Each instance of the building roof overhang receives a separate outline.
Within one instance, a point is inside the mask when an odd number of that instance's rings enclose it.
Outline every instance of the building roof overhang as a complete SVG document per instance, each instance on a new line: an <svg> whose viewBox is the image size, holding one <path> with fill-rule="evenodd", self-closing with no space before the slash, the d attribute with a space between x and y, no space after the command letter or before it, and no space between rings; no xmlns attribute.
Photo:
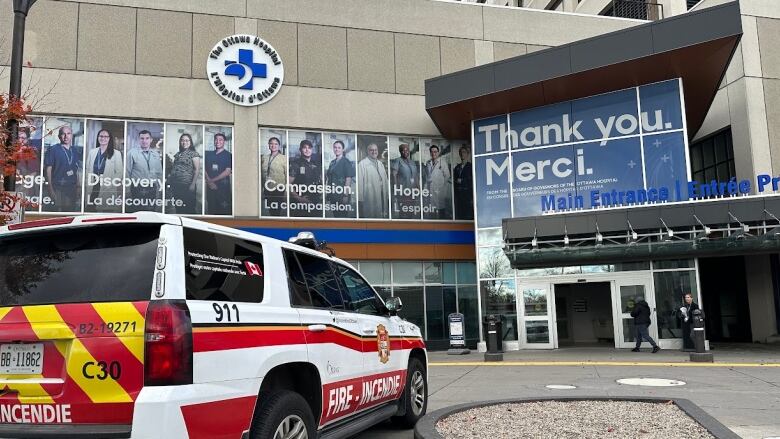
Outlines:
<svg viewBox="0 0 780 439"><path fill-rule="evenodd" d="M557 266L597 264L641 260L754 254L780 251L780 196L748 196L684 202L652 204L641 206L577 211L522 218L507 218L503 220L504 253L509 257L512 267L520 269Z"/></svg>
<svg viewBox="0 0 780 439"><path fill-rule="evenodd" d="M508 113L680 77L683 83L688 134L692 137L701 126L713 100L742 34L740 9L737 1L688 13L536 52L426 80L425 85L426 110L441 133L449 139L469 139L472 120Z"/></svg>

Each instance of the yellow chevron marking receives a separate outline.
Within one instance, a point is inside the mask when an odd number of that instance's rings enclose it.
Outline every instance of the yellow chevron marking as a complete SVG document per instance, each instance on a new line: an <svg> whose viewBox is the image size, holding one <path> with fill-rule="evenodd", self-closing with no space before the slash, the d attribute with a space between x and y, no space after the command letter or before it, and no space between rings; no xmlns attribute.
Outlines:
<svg viewBox="0 0 780 439"><path fill-rule="evenodd" d="M1 320L14 308L12 307L2 307L4 308L0 308L0 320Z"/></svg>
<svg viewBox="0 0 780 439"><path fill-rule="evenodd" d="M129 302L120 302L116 303L94 303L92 306L106 324L120 322L130 322L135 323L135 332L120 332L115 334L124 346L137 358L139 362L143 363L144 359L144 342L143 338L145 323L145 317L141 315L135 306Z"/></svg>
<svg viewBox="0 0 780 439"><path fill-rule="evenodd" d="M43 388L41 384L33 382L27 383L15 383L9 386L10 389L18 392L18 398L21 403L33 404L37 403L42 404L51 404L55 402L48 393ZM32 380L44 378L42 374L37 374L35 375L8 375L2 378L10 380L17 379Z"/></svg>
<svg viewBox="0 0 780 439"><path fill-rule="evenodd" d="M115 380L94 380L85 378L82 373L82 366L88 362L96 362L96 360L75 335L70 331L70 337L69 350L66 343L54 343L65 359L68 376L88 395L92 402L99 403L132 402L132 398L127 393ZM65 323L54 305L24 307L23 310L31 324L33 330L38 334L37 327L42 323Z"/></svg>

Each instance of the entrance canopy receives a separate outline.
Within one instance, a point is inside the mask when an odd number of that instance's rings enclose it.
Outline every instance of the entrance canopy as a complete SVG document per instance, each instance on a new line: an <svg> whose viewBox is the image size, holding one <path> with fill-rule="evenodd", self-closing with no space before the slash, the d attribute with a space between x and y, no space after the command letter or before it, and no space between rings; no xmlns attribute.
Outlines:
<svg viewBox="0 0 780 439"><path fill-rule="evenodd" d="M469 139L473 120L576 99L680 77L683 82L688 133L693 137L702 124L742 33L740 10L737 1L723 5L684 14L517 57L426 80L426 109L441 133L449 139Z"/></svg>
<svg viewBox="0 0 780 439"><path fill-rule="evenodd" d="M775 252L780 251L780 196L715 199L693 202L660 204L623 208L594 210L520 218L508 218L503 220L504 251L516 269L668 258L738 255Z"/></svg>

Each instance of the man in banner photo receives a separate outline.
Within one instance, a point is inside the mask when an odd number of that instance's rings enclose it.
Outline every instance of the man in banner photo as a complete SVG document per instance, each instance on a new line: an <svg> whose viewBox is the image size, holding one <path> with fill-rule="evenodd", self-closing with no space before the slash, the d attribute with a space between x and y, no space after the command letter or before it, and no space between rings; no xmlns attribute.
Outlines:
<svg viewBox="0 0 780 439"><path fill-rule="evenodd" d="M300 141L299 150L299 156L290 161L290 183L291 187L290 198L290 216L295 217L320 216L322 209L322 186L321 169L316 159L313 159L314 151L314 146L311 140L305 139Z"/></svg>
<svg viewBox="0 0 780 439"><path fill-rule="evenodd" d="M163 178L162 157L157 149L152 147L153 137L150 131L144 129L138 133L138 144L128 152L126 160L126 174L130 181L130 197L126 211L131 212L146 210L160 212L162 209L160 193Z"/></svg>
<svg viewBox="0 0 780 439"><path fill-rule="evenodd" d="M54 206L53 211L64 212L75 212L81 210L80 191L80 177L83 149L77 146L72 145L73 137L73 132L70 125L62 125L58 131L59 143L52 145L46 152L44 159L44 165L46 178L49 184L50 192Z"/></svg>
<svg viewBox="0 0 780 439"><path fill-rule="evenodd" d="M206 210L206 214L213 215L232 215L232 187L231 182L232 166L232 154L225 149L227 138L225 134L217 132L214 136L214 144L215 150L205 152L205 168L207 188L206 198L207 202Z"/></svg>
<svg viewBox="0 0 780 439"><path fill-rule="evenodd" d="M388 214L388 184L387 173L385 165L379 157L379 146L375 143L370 143L366 149L366 157L362 159L358 165L358 176L359 180L358 185L360 218L387 218Z"/></svg>

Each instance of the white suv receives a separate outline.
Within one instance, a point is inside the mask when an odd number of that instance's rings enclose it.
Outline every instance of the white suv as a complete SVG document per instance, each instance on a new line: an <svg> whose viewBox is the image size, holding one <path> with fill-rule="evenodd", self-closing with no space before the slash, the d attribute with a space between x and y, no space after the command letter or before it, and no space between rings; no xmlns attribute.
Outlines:
<svg viewBox="0 0 780 439"><path fill-rule="evenodd" d="M401 304L396 297L383 302L370 285L349 264L309 248L195 220L152 213L57 218L0 227L0 401L0 437L261 438L314 438L347 437L388 418L410 427L427 411L427 353L418 327L396 316Z"/></svg>

